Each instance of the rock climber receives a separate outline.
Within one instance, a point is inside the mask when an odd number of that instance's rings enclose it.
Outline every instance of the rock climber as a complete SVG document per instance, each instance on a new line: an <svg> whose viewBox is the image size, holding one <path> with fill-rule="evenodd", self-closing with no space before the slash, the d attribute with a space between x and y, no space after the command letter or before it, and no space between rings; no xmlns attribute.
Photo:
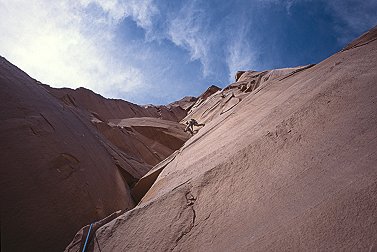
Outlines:
<svg viewBox="0 0 377 252"><path fill-rule="evenodd" d="M184 131L186 132L188 131L192 135L194 134L194 130L193 127L195 126L199 127L201 126L205 126L205 124L199 124L196 120L192 118L192 119L186 122L186 127Z"/></svg>

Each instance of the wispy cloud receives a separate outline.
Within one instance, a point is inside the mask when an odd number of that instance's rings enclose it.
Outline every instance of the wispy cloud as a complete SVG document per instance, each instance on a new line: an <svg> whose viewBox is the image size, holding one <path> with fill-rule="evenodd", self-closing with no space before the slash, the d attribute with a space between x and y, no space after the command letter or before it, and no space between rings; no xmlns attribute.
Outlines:
<svg viewBox="0 0 377 252"><path fill-rule="evenodd" d="M225 85L232 80L235 72L242 69L257 69L306 63L327 57L326 52L320 54L318 48L337 47L331 44L335 36L342 45L377 23L377 2L373 0L239 0L229 1L207 0L178 0L174 1L156 0L62 0L58 1L42 0L0 0L0 31L2 35L0 41L0 53L37 79L54 86L87 87L106 96L126 99L138 97L132 101L151 102L145 96L161 102L186 96L188 91L195 88L204 90L206 85L216 82ZM300 11L313 10L305 21ZM314 58L311 52L316 52L321 55ZM322 18L320 22L312 21L317 17ZM321 35L327 38L322 44ZM316 27L324 23L326 27ZM299 49L303 52L295 54Z"/></svg>
<svg viewBox="0 0 377 252"><path fill-rule="evenodd" d="M137 24L139 26L147 30L152 24L152 17L158 13L158 9L154 4L152 0L142 0L144 1L136 0L81 0L79 1L83 6L87 6L90 4L94 4L100 7L107 15L112 21L119 22L126 17L132 18Z"/></svg>
<svg viewBox="0 0 377 252"><path fill-rule="evenodd" d="M361 32L363 32L371 28L377 24L377 17L376 13L377 9L377 1L373 0L365 0L361 1L357 0L330 0L326 2L331 10L334 16L339 21L334 24L335 29L338 34L338 39L341 44L347 43Z"/></svg>
<svg viewBox="0 0 377 252"><path fill-rule="evenodd" d="M171 40L176 45L189 51L192 60L198 60L202 63L204 76L208 76L211 72L210 61L210 50L213 43L213 36L215 35L208 30L208 26L209 18L205 10L196 5L196 1L192 1L184 5L177 14L172 17L168 22L167 38Z"/></svg>
<svg viewBox="0 0 377 252"><path fill-rule="evenodd" d="M240 70L247 70L252 69L255 65L255 53L252 49L250 39L246 36L249 32L250 26L244 18L242 18L237 30L233 35L231 40L227 43L227 47L226 62L229 74L229 81L233 82L235 73Z"/></svg>
<svg viewBox="0 0 377 252"><path fill-rule="evenodd" d="M128 16L134 19L137 24L145 28L151 24L151 16L157 11L145 0L142 5L135 1L97 0L83 0L77 1L71 0L59 1L37 0L24 1L18 0L10 1L0 0L0 14L1 18L0 29L2 36L0 44L0 53L25 70L34 77L47 83L56 86L76 87L83 86L87 87L105 95L111 95L130 92L137 86L142 86L145 81L141 70L128 64L114 53L113 34L117 24ZM90 7L97 7L97 12L91 11Z"/></svg>

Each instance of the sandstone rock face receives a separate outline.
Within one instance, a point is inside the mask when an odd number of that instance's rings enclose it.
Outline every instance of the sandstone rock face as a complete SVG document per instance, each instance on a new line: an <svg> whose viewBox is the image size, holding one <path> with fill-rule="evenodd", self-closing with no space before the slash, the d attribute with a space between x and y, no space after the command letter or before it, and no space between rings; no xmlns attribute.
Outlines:
<svg viewBox="0 0 377 252"><path fill-rule="evenodd" d="M134 207L135 203L130 193L130 188L156 164L180 148L189 137L184 131L184 126L175 121L185 116L187 111L178 106L154 106L147 108L123 101L106 99L86 89L55 89L36 81L1 57L0 64L0 107L1 177L1 232L2 236L1 247L3 251L62 251L82 226L101 219L118 210L128 210Z"/></svg>
<svg viewBox="0 0 377 252"><path fill-rule="evenodd" d="M374 28L364 34L359 38L347 45L342 51L344 51L362 46L363 46L376 40L377 39L376 34L376 27L374 27Z"/></svg>
<svg viewBox="0 0 377 252"><path fill-rule="evenodd" d="M204 101L209 97L215 93L221 90L220 88L214 85L212 85L198 97L198 100L202 99Z"/></svg>
<svg viewBox="0 0 377 252"><path fill-rule="evenodd" d="M158 178L136 208L127 212L100 228L96 232L97 241L93 246L94 251L216 251L361 250L375 250L377 242L377 128L377 29L373 29L368 36L368 43L356 40L351 47L314 66L294 72L277 73L278 77L263 80L269 73L246 72L238 78L240 83L262 76L258 87L238 98L242 91L237 88L230 88L224 91L237 90L232 98L228 92L223 98L221 92L212 95L199 107L191 111L192 115L202 116L208 123L169 158L151 170L147 175L158 171ZM237 99L225 110L221 99Z"/></svg>
<svg viewBox="0 0 377 252"><path fill-rule="evenodd" d="M178 122L186 115L184 108L180 107L179 103L169 106L155 106L153 105L141 106L119 99L107 99L98 94L97 94L90 90L83 88L74 89L64 88L52 88L47 85L41 85L54 96L63 101L65 104L70 105L84 109L96 116L101 118L101 120L106 121L109 119L120 118L149 117L153 117Z"/></svg>
<svg viewBox="0 0 377 252"><path fill-rule="evenodd" d="M244 72L245 74L245 71L237 71L235 75L235 81L237 82L240 77Z"/></svg>
<svg viewBox="0 0 377 252"><path fill-rule="evenodd" d="M196 111L201 107L205 104L209 97L211 97L220 92L221 89L218 87L214 85L212 85L197 98L195 102L187 111L186 117L181 120L182 123L191 119L192 118L198 118L198 116L192 113L195 111Z"/></svg>
<svg viewBox="0 0 377 252"><path fill-rule="evenodd" d="M126 153L131 153L133 156L138 157L149 165L153 166L160 162L182 146L189 139L189 134L184 132L184 125L170 121L147 117L143 117L141 118L115 119L111 119L109 124L107 125L113 133L100 129L100 130L109 140ZM117 134L114 132L122 132L122 134Z"/></svg>
<svg viewBox="0 0 377 252"><path fill-rule="evenodd" d="M119 210L104 218L98 221L94 222L89 225L85 226L79 230L73 239L71 243L67 246L66 251L83 251L83 249L87 240L91 241L96 238L95 233L97 229L124 213L126 211ZM92 241L91 243L87 244L86 251L93 251L93 248L94 244Z"/></svg>
<svg viewBox="0 0 377 252"><path fill-rule="evenodd" d="M277 79L281 80L289 77L313 66L314 65L308 65L300 67L279 69L269 70L260 72L256 71L239 71L236 75L236 82L229 85L220 92L219 89L212 88L210 95L204 95L205 99L199 99L188 112L187 116L180 121L183 122L193 118L202 123L207 123L221 115L232 109L254 90L255 90L266 81L272 81Z"/></svg>
<svg viewBox="0 0 377 252"><path fill-rule="evenodd" d="M114 146L106 141L85 118L83 112L63 105L56 99L49 94L34 80L2 58L0 62L0 75L1 123L0 127L1 157L1 222L2 250L7 251L57 251L62 250L80 227L94 220L102 218L119 209L131 209L134 205L128 185L122 177L121 171L133 178L139 178L147 171L139 171L131 168L120 151Z"/></svg>
<svg viewBox="0 0 377 252"><path fill-rule="evenodd" d="M143 174L147 172L155 165L170 155L177 149L181 147L185 141L189 138L189 134L184 132L184 125L177 122L186 116L188 110L197 99L194 97L186 97L180 100L164 106L147 105L143 106L137 105L123 100L115 99L108 99L85 88L72 89L66 88L53 88L45 84L41 84L48 92L60 100L67 106L81 109L88 113L86 119L90 120L100 133L111 143L121 150L132 168L139 171ZM134 185L138 179L134 177L130 178L127 175L128 181L130 186Z"/></svg>
<svg viewBox="0 0 377 252"><path fill-rule="evenodd" d="M180 100L172 103L167 106L173 107L178 106L182 108L186 111L188 111L195 103L198 99L197 97L187 96Z"/></svg>

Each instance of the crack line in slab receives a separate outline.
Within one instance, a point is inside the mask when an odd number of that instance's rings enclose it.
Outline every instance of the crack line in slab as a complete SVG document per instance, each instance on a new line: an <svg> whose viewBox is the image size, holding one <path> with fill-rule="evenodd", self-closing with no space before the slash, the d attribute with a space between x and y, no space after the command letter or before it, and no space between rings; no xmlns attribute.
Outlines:
<svg viewBox="0 0 377 252"><path fill-rule="evenodd" d="M40 112L41 117L49 124L54 131L55 131L55 128L49 120L41 113Z"/></svg>
<svg viewBox="0 0 377 252"><path fill-rule="evenodd" d="M189 234L195 225L196 217L196 212L194 208L194 204L196 200L196 197L193 196L190 191L185 194L186 202L186 206L191 210L193 214L192 219L190 224L187 229L183 231L176 240L176 244L174 246L171 250L173 251L177 246L179 241L186 235Z"/></svg>

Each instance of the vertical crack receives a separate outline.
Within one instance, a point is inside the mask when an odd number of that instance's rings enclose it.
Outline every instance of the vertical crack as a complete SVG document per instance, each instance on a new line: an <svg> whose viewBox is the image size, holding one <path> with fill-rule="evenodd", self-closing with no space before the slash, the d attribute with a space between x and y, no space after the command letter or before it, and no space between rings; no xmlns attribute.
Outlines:
<svg viewBox="0 0 377 252"><path fill-rule="evenodd" d="M191 192L187 192L185 195L186 201L186 205L192 212L192 217L191 222L187 228L181 232L179 236L176 240L176 244L175 245L171 250L173 251L177 246L179 241L192 230L195 225L196 217L196 212L194 208L194 204L196 200L196 197L193 196Z"/></svg>
<svg viewBox="0 0 377 252"><path fill-rule="evenodd" d="M189 230L190 232L192 228L193 228L195 224L196 214L194 207L194 202L195 204L196 198L190 193L192 192L189 192L185 194L186 198L187 206L189 206L193 213L193 216L190 230Z"/></svg>

